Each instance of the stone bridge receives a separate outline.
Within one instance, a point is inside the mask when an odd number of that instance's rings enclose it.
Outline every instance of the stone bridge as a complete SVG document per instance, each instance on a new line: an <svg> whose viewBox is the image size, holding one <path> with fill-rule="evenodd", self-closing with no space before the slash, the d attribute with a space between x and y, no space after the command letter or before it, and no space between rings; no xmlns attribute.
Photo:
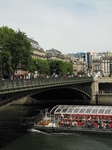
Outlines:
<svg viewBox="0 0 112 150"><path fill-rule="evenodd" d="M0 101L2 106L8 102L11 102L18 99L22 99L25 97L31 97L38 100L39 96L42 97L48 92L46 97L52 97L52 96L59 99L57 96L63 95L67 95L68 91L71 91L72 91L72 93L70 92L70 95L68 95L69 99L72 95L73 91L76 91L75 92L75 97L78 97L80 94L82 99L91 100L92 98L92 94L91 85L93 81L93 78L91 77L69 77L65 78L62 77L58 78L41 78L33 79L27 80L29 79L10 80L4 80L0 81ZM36 95L38 95L38 98L36 98ZM77 94L78 92L78 96ZM61 99L61 97L59 98ZM47 100L49 100L48 98Z"/></svg>
<svg viewBox="0 0 112 150"><path fill-rule="evenodd" d="M34 102L43 103L50 103L48 104L54 103L58 104L62 103L73 104L104 104L109 102L111 105L112 97L111 91L112 80L111 78L107 78L79 77L69 77L65 78L61 77L62 78L43 78L33 79L27 80L29 79L9 80L1 80L0 83L0 106L4 106L6 104L11 103L16 100L16 102L21 103L30 100L30 103L36 103ZM103 101L102 99L103 96Z"/></svg>
<svg viewBox="0 0 112 150"><path fill-rule="evenodd" d="M94 87L93 91L92 95L93 93L93 99L97 100L96 101L96 104L100 105L104 104L102 105L112 105L112 78L110 77L103 77L101 78L94 78L93 87Z"/></svg>

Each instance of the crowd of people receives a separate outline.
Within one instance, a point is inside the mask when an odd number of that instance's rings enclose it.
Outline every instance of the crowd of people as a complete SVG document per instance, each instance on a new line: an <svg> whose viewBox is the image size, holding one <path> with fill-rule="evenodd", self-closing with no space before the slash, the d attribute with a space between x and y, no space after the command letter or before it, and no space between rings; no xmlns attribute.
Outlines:
<svg viewBox="0 0 112 150"><path fill-rule="evenodd" d="M89 116L85 115L87 116L81 115L75 115L69 116L71 115L66 115L64 116L59 118L59 123L58 121L59 126L64 126L73 127L77 127L81 126L79 127L92 128L101 128L105 129L108 128L112 128L112 115L111 117L107 116L102 116L88 115Z"/></svg>

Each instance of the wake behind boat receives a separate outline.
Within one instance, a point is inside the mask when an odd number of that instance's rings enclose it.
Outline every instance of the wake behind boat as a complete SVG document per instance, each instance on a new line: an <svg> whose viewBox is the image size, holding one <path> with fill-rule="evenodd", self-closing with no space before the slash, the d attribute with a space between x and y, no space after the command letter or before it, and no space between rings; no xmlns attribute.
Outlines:
<svg viewBox="0 0 112 150"><path fill-rule="evenodd" d="M45 110L45 116L39 121L36 120L35 119L33 128L40 131L50 133L77 133L96 134L108 134L112 135L112 107L110 106L94 106L68 105L58 105L53 108L52 108L50 112L47 111L49 110Z"/></svg>

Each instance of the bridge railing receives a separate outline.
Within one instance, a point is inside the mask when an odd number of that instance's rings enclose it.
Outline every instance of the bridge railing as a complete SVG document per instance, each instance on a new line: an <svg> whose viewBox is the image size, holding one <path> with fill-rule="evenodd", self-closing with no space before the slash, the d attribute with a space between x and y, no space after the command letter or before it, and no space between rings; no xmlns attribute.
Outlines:
<svg viewBox="0 0 112 150"><path fill-rule="evenodd" d="M93 79L92 77L65 77L67 78L61 77L57 77L59 78L39 78L33 79L35 78L27 79L16 79L12 80L8 79L4 80L0 80L0 90L10 89L14 88L13 89L15 88L16 90L16 88L27 87L42 85L47 85L57 83L70 82L77 81L75 82L80 81L81 83L81 81L83 82L84 80L88 81L89 79L90 83Z"/></svg>
<svg viewBox="0 0 112 150"><path fill-rule="evenodd" d="M99 91L99 93L97 93L102 95L105 94L111 94L112 96L112 91Z"/></svg>

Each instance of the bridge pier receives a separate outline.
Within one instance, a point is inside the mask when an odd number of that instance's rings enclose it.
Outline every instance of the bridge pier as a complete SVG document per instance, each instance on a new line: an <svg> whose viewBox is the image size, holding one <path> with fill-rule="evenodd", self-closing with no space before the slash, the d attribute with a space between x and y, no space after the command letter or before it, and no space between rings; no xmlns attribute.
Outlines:
<svg viewBox="0 0 112 150"><path fill-rule="evenodd" d="M99 85L96 77L94 75L92 85L91 84L92 93L92 97L91 104L98 104L98 98L97 94L99 93Z"/></svg>
<svg viewBox="0 0 112 150"><path fill-rule="evenodd" d="M111 84L109 85L110 84L106 85L105 83L112 83L112 79L110 78L99 78L93 77L93 81L91 86L92 92L92 97L91 104L102 105L111 105L112 107L112 97L111 86L112 86ZM105 84L102 88L100 84L103 83Z"/></svg>
<svg viewBox="0 0 112 150"><path fill-rule="evenodd" d="M112 107L112 94L108 95L110 94L99 94L97 95L98 99L98 105L111 105Z"/></svg>

